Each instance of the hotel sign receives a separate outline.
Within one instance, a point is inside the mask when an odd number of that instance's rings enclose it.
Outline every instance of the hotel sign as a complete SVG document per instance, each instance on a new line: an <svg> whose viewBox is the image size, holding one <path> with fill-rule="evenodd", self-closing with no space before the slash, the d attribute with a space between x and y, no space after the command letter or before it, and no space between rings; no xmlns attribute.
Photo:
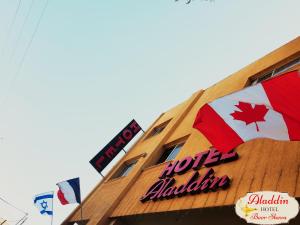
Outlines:
<svg viewBox="0 0 300 225"><path fill-rule="evenodd" d="M138 123L134 120L133 120L124 128L97 154L94 158L90 160L91 165L100 173L101 173L104 168L110 163L125 146L130 142L141 129L141 128Z"/></svg>
<svg viewBox="0 0 300 225"><path fill-rule="evenodd" d="M215 191L218 189L226 189L230 184L230 178L226 175L219 177L215 175L215 171L211 167L219 164L224 163L230 162L238 159L238 155L235 151L231 151L227 153L221 153L217 150L215 148L211 148L210 150L198 153L194 157L188 156L181 160L177 160L173 162L169 162L163 170L159 176L159 180L152 185L149 189L140 199L141 202L145 202L150 200L169 199L176 197L180 197L189 194L198 194L202 192ZM173 176L176 174L180 175L185 173L189 170L195 170L189 178L184 184L179 185L175 185L176 181ZM201 175L198 171L203 166L209 168Z"/></svg>
<svg viewBox="0 0 300 225"><path fill-rule="evenodd" d="M289 196L288 193L284 193L271 191L260 191L258 192L248 193L243 197L238 200L235 206L235 210L237 215L246 220L247 223L258 224L277 224L288 223L292 219L296 217L299 212L299 205L297 201L294 197Z"/></svg>

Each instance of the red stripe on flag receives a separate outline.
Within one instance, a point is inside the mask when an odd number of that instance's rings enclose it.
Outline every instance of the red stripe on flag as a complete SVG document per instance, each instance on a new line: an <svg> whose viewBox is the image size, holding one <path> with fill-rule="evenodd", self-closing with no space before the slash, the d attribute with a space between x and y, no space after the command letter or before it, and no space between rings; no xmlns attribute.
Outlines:
<svg viewBox="0 0 300 225"><path fill-rule="evenodd" d="M210 141L213 146L222 152L227 152L231 150L238 145L244 142L232 128L228 126L226 122L218 115L212 107L207 104L205 104L199 111L194 122L193 127L197 129L204 134L206 138Z"/></svg>
<svg viewBox="0 0 300 225"><path fill-rule="evenodd" d="M58 198L60 201L62 205L65 205L70 203L65 199L63 192L59 189L57 193Z"/></svg>
<svg viewBox="0 0 300 225"><path fill-rule="evenodd" d="M300 73L296 70L282 75L266 81L261 83L263 86L271 104L274 110L282 114L288 129L290 140L300 140L300 106L299 102L300 98Z"/></svg>

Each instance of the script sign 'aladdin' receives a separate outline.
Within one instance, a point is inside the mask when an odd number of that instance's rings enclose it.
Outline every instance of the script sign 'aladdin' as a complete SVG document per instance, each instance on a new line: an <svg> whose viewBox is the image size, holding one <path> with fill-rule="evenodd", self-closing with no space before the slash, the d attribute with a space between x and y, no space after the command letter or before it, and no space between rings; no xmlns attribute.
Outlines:
<svg viewBox="0 0 300 225"><path fill-rule="evenodd" d="M210 168L201 176L198 171L202 166L211 167L219 164L229 162L238 159L238 154L233 151L226 153L221 153L217 150L215 148L211 148L210 150L196 154L193 159L190 155L181 160L177 160L173 162L168 163L164 169L159 177L160 179L150 187L148 191L141 197L140 201L145 202L151 200L167 199L184 196L186 194L197 194L202 192L215 191L220 188L225 189L229 186L230 182L230 178L226 175L220 177L214 176L214 170ZM172 176L176 174L180 175L186 172L191 169L196 170L190 177L187 182L178 186L173 184L177 181Z"/></svg>
<svg viewBox="0 0 300 225"><path fill-rule="evenodd" d="M260 191L258 192L248 193L243 197L238 200L235 206L235 210L238 216L239 216L247 221L247 223L256 224L271 224L273 225L278 224L289 223L290 220L296 217L299 212L299 205L296 199L292 197L287 193L276 192L272 191Z"/></svg>
<svg viewBox="0 0 300 225"><path fill-rule="evenodd" d="M92 160L90 160L91 165L100 173L117 155L134 137L141 129L141 128L138 123L134 120L132 120L129 124L112 139Z"/></svg>

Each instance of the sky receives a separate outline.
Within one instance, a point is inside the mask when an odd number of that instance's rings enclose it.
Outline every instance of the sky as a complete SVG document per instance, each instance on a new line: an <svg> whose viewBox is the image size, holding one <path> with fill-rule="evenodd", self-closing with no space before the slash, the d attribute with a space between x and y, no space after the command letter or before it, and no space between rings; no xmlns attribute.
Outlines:
<svg viewBox="0 0 300 225"><path fill-rule="evenodd" d="M16 15L19 0L0 0L0 149L1 157L0 176L1 180L0 196L30 215L25 224L36 225L50 224L50 219L40 215L33 203L33 196L40 193L57 190L56 182L80 176L82 196L86 196L101 179L96 170L89 164L89 160L117 134L133 117L145 130L163 112L185 100L198 90L207 88L273 50L299 36L300 0L274 0L270 1L250 0L219 0L209 1L195 0L188 4L184 1L164 0L147 1L143 0L111 0L107 1L91 0L87 1L79 0L50 0L34 36L38 21L47 0L22 0ZM60 224L72 211L77 205L61 206L55 197L53 225ZM0 218L16 221L23 214L0 202ZM26 50L33 36L33 40Z"/></svg>

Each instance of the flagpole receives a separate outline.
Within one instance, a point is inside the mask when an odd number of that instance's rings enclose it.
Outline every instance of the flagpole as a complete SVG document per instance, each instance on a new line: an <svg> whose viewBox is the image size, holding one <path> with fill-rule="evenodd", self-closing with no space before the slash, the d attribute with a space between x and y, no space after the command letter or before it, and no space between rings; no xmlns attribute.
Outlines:
<svg viewBox="0 0 300 225"><path fill-rule="evenodd" d="M81 222L83 219L83 215L82 204L80 202L81 214Z"/></svg>
<svg viewBox="0 0 300 225"><path fill-rule="evenodd" d="M79 199L80 202L79 203L80 207L81 221L83 220L83 211L81 198L82 194L81 195L80 181L79 182L79 187L80 201ZM101 172L100 174L102 175ZM79 177L78 180L80 179Z"/></svg>
<svg viewBox="0 0 300 225"><path fill-rule="evenodd" d="M51 221L51 225L53 225L53 221L54 211L54 204L53 199L55 198L53 198L52 199L52 210ZM53 196L54 197L54 191L52 191L53 195Z"/></svg>
<svg viewBox="0 0 300 225"><path fill-rule="evenodd" d="M104 179L104 177L102 173L100 172L99 172L103 179Z"/></svg>
<svg viewBox="0 0 300 225"><path fill-rule="evenodd" d="M83 211L81 198L82 194L81 193L81 188L79 189L80 191L80 202L81 216L81 222L83 219Z"/></svg>

